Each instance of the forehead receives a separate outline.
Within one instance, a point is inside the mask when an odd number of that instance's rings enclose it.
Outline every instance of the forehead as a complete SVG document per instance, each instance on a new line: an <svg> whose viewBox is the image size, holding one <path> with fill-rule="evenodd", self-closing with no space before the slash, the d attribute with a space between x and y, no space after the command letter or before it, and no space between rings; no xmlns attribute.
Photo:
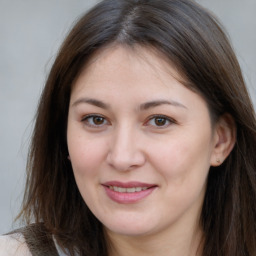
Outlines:
<svg viewBox="0 0 256 256"><path fill-rule="evenodd" d="M106 105L110 106L116 110L121 109L136 109L146 102L178 102L179 104L191 109L202 108L206 109L206 103L202 97L189 89L180 81L184 78L163 58L150 50L146 48L137 48L136 50L122 47L113 47L96 54L87 64L73 86L70 103L71 107L76 102L87 102L88 98L93 101L102 102Z"/></svg>
<svg viewBox="0 0 256 256"><path fill-rule="evenodd" d="M143 47L139 45L133 46L134 47L119 45L111 45L111 46L101 49L94 53L84 66L82 70L73 84L73 88L80 84L82 80L89 85L93 81L104 79L104 84L108 84L108 78L110 81L115 73L115 80L117 75L122 79L132 78L131 74L136 74L137 72L136 80L145 79L142 75L148 74L148 78L153 77L160 79L167 77L177 80L178 83L186 84L185 76L180 73L177 69L176 66L161 53L153 48L147 47Z"/></svg>

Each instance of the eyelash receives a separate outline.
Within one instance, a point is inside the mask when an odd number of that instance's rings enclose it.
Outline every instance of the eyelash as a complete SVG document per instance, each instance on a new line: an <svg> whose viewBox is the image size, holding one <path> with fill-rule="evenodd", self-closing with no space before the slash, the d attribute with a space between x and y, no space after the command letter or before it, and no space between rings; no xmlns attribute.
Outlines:
<svg viewBox="0 0 256 256"><path fill-rule="evenodd" d="M155 126L161 129L162 127L162 129L168 127L172 124L176 124L177 122L173 119L167 116L163 115L152 115L154 116L149 117L145 124L147 126ZM156 120L158 119L162 119L164 122L164 124L162 125L156 125ZM151 120L152 122L153 120L154 124L149 124ZM167 121L167 125L166 123Z"/></svg>
<svg viewBox="0 0 256 256"><path fill-rule="evenodd" d="M100 115L96 114L89 114L91 115L87 115L83 117L81 121L85 123L87 126L95 128L100 128L108 123L107 119L104 117ZM102 119L104 123L102 124L100 124L90 123L90 119L93 123L95 120L93 119L97 118Z"/></svg>
<svg viewBox="0 0 256 256"><path fill-rule="evenodd" d="M157 127L161 129L165 128L171 125L172 124L176 124L177 122L173 119L167 116L163 115L152 115L154 116L150 116L144 124L146 126L153 126ZM109 125L110 124L109 122L104 116L96 114L91 114L83 117L81 121L85 123L88 126L94 128L100 128L105 125ZM101 124L95 124L95 120L93 120L97 118L101 119L103 123ZM156 122L157 119L162 119L163 123L163 125L157 125ZM155 122L153 123L155 124L150 124L151 121ZM167 125L166 123L167 121ZM91 123L92 122L94 123Z"/></svg>

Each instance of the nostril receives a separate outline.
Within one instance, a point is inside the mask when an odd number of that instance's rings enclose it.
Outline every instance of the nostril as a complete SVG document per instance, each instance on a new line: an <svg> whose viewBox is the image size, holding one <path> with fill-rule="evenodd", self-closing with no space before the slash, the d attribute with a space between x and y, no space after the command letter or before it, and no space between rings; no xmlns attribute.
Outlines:
<svg viewBox="0 0 256 256"><path fill-rule="evenodd" d="M107 163L117 170L124 171L132 170L144 164L145 160L145 157L142 150L141 144L138 138L135 133L134 129L132 129L131 125L127 125L123 124L113 135L111 143L109 147L109 151L107 157Z"/></svg>
<svg viewBox="0 0 256 256"><path fill-rule="evenodd" d="M113 153L110 152L107 157L107 163L115 169L121 171L129 171L141 166L144 164L145 160L144 156L139 152L135 152L134 154L125 153L125 152L119 154Z"/></svg>

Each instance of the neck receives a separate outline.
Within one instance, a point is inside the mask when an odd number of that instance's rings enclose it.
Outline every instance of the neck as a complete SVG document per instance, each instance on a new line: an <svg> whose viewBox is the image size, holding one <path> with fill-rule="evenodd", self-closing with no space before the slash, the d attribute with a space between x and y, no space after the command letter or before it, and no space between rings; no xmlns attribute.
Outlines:
<svg viewBox="0 0 256 256"><path fill-rule="evenodd" d="M195 229L191 228L185 228L182 232L174 231L171 235L170 233L166 234L162 231L160 233L152 235L136 236L129 236L114 234L107 230L107 238L109 242L109 256L135 256L133 255L147 256L155 255L162 256L196 256L201 255L200 250L200 243L202 239L202 232L199 228Z"/></svg>

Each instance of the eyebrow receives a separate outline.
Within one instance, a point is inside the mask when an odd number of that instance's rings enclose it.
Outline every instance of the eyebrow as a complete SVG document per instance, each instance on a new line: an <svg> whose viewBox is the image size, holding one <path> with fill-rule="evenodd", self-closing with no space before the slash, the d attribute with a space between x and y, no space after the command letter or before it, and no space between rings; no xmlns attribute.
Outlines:
<svg viewBox="0 0 256 256"><path fill-rule="evenodd" d="M77 100L72 104L72 108L74 106L76 106L82 103L86 103L92 105L105 109L109 109L110 107L110 105L103 102L99 100L90 98L81 98Z"/></svg>
<svg viewBox="0 0 256 256"><path fill-rule="evenodd" d="M153 100L155 101L146 102L140 105L139 108L141 110L148 110L148 109L162 105L170 105L187 109L187 107L180 103L176 101L170 100L171 101L165 100ZM72 104L72 107L84 103L96 106L103 109L110 109L110 105L103 102L99 100L91 98L81 98L77 100Z"/></svg>
<svg viewBox="0 0 256 256"><path fill-rule="evenodd" d="M187 109L188 108L184 105L176 101L170 100L171 101L165 100L154 100L156 101L152 101L144 103L140 105L140 110L148 110L148 109L162 105L171 105L177 107L179 107Z"/></svg>

